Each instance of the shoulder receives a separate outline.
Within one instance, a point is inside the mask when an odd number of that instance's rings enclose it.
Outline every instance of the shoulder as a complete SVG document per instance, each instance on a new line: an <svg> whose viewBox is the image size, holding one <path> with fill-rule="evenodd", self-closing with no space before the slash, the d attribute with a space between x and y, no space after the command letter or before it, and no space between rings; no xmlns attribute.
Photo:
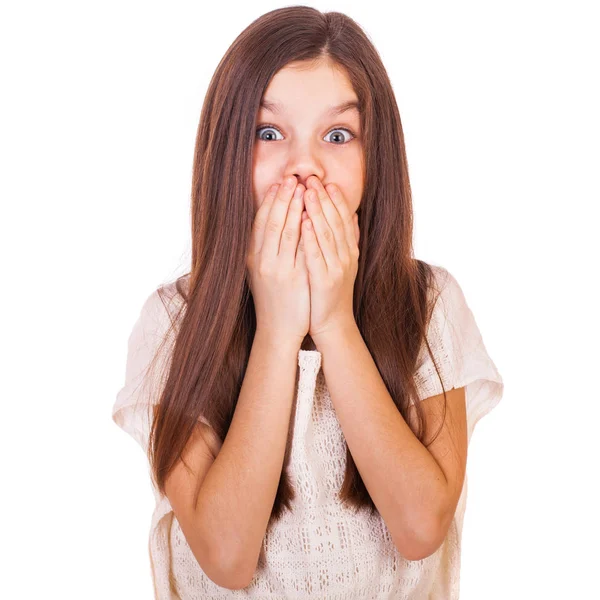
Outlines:
<svg viewBox="0 0 600 600"><path fill-rule="evenodd" d="M479 329L472 309L456 276L446 268L439 266L434 266L436 281L436 295L428 328L434 343L439 347L443 347L443 353L449 355L453 353L473 353L482 340L481 333Z"/></svg>
<svg viewBox="0 0 600 600"><path fill-rule="evenodd" d="M187 296L188 290L189 274L181 277L173 281L165 282L151 292L145 299L142 309L142 313L148 318L158 323L164 322L166 319L171 321L185 302L180 290Z"/></svg>
<svg viewBox="0 0 600 600"><path fill-rule="evenodd" d="M439 265L430 265L433 275L429 292L429 312L427 322L427 338L442 354L448 355L455 350L455 346L462 345L462 340L471 336L477 336L477 330L472 312L467 302L461 286L453 273L448 269Z"/></svg>
<svg viewBox="0 0 600 600"><path fill-rule="evenodd" d="M164 283L154 291L161 299L164 305L168 308L181 305L189 292L189 288L190 274L188 274L181 276L174 280Z"/></svg>
<svg viewBox="0 0 600 600"><path fill-rule="evenodd" d="M172 338L179 320L183 303L183 298L178 291L176 281L164 283L152 290L144 299L136 321L130 335L129 342L130 346L136 348L156 349L160 341L167 337Z"/></svg>
<svg viewBox="0 0 600 600"><path fill-rule="evenodd" d="M430 264L430 267L433 273L433 278L435 283L434 288L437 292L445 292L452 291L458 284L457 280L451 272L445 267L440 265Z"/></svg>
<svg viewBox="0 0 600 600"><path fill-rule="evenodd" d="M427 292L429 301L428 305L433 312L434 316L440 317L440 314L446 314L458 302L464 298L461 287L453 274L446 268L440 265L428 264L428 266L431 271L431 276L428 280L428 288Z"/></svg>

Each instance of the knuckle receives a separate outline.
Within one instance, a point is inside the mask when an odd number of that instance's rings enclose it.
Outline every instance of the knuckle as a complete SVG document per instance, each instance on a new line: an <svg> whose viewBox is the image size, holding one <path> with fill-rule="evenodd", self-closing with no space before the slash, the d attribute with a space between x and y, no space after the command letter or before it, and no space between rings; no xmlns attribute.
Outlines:
<svg viewBox="0 0 600 600"><path fill-rule="evenodd" d="M259 262L257 270L259 276L262 278L270 277L271 273L271 267L270 263L263 258L259 261Z"/></svg>
<svg viewBox="0 0 600 600"><path fill-rule="evenodd" d="M281 204L287 204L287 199L290 193L290 192L289 188L285 188L281 187L276 196L275 200Z"/></svg>
<svg viewBox="0 0 600 600"><path fill-rule="evenodd" d="M285 240L290 242L294 241L295 237L295 232L293 228L288 226L287 226L283 229L282 234L282 238L285 238Z"/></svg>
<svg viewBox="0 0 600 600"><path fill-rule="evenodd" d="M259 217L258 213L253 222L253 226L254 230L259 230L263 228L265 224L265 219L260 216Z"/></svg>
<svg viewBox="0 0 600 600"><path fill-rule="evenodd" d="M280 225L278 221L271 218L269 220L268 218L266 225L266 229L270 232L277 233L280 229Z"/></svg>

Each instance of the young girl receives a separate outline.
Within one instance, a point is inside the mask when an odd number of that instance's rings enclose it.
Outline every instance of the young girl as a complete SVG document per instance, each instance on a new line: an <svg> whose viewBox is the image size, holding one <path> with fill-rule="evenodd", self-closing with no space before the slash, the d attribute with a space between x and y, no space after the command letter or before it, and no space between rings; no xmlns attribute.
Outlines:
<svg viewBox="0 0 600 600"><path fill-rule="evenodd" d="M113 421L134 437L148 455L156 501L148 543L156 598L380 598L454 600L459 597L460 545L466 498L466 450L476 422L501 401L503 386L457 280L445 269L413 258L411 195L401 121L392 88L378 54L361 28L345 15L296 6L271 11L254 22L233 42L211 81L200 119L194 161L192 204L192 263L190 273L150 293L130 336L125 381L113 409Z"/></svg>

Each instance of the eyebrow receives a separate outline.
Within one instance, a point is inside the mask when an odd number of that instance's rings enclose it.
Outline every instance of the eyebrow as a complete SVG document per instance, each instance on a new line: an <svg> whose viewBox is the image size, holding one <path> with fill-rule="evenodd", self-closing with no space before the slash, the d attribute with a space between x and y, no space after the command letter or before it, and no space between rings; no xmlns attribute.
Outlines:
<svg viewBox="0 0 600 600"><path fill-rule="evenodd" d="M351 100L335 106L330 107L323 113L328 116L337 116L351 110L361 111L360 102ZM277 102L272 102L263 98L260 103L260 107L274 114L280 114L285 111L282 104Z"/></svg>

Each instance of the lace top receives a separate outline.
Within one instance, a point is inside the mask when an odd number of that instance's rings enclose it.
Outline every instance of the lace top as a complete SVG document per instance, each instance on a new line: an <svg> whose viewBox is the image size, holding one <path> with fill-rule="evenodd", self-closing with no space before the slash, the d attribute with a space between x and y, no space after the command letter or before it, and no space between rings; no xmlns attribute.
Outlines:
<svg viewBox="0 0 600 600"><path fill-rule="evenodd" d="M304 598L356 599L453 600L459 599L460 546L467 491L466 475L455 515L444 541L435 553L421 560L408 561L396 549L386 525L380 515L361 511L356 514L342 505L335 495L342 485L346 461L344 439L321 368L321 353L316 350L299 350L298 359L297 397L290 462L290 478L297 493L292 512L286 511L263 539L263 556L250 585L241 590L230 590L217 585L205 575L192 553L168 500L153 487L156 503L150 525L149 552L155 599L162 600L180 598L184 600L251 597L263 599ZM499 403L503 393L503 380L487 352L472 313L456 280L446 269L432 265L442 291L435 305L427 336L438 363L446 391L465 385L469 442L476 423ZM129 338L125 385L118 393L112 414L113 421L134 438L145 451L148 443L149 424L144 405L151 401L144 384L144 369L169 324L168 313L155 290L146 300ZM436 371L424 345L419 357L415 379L421 400L443 392Z"/></svg>

